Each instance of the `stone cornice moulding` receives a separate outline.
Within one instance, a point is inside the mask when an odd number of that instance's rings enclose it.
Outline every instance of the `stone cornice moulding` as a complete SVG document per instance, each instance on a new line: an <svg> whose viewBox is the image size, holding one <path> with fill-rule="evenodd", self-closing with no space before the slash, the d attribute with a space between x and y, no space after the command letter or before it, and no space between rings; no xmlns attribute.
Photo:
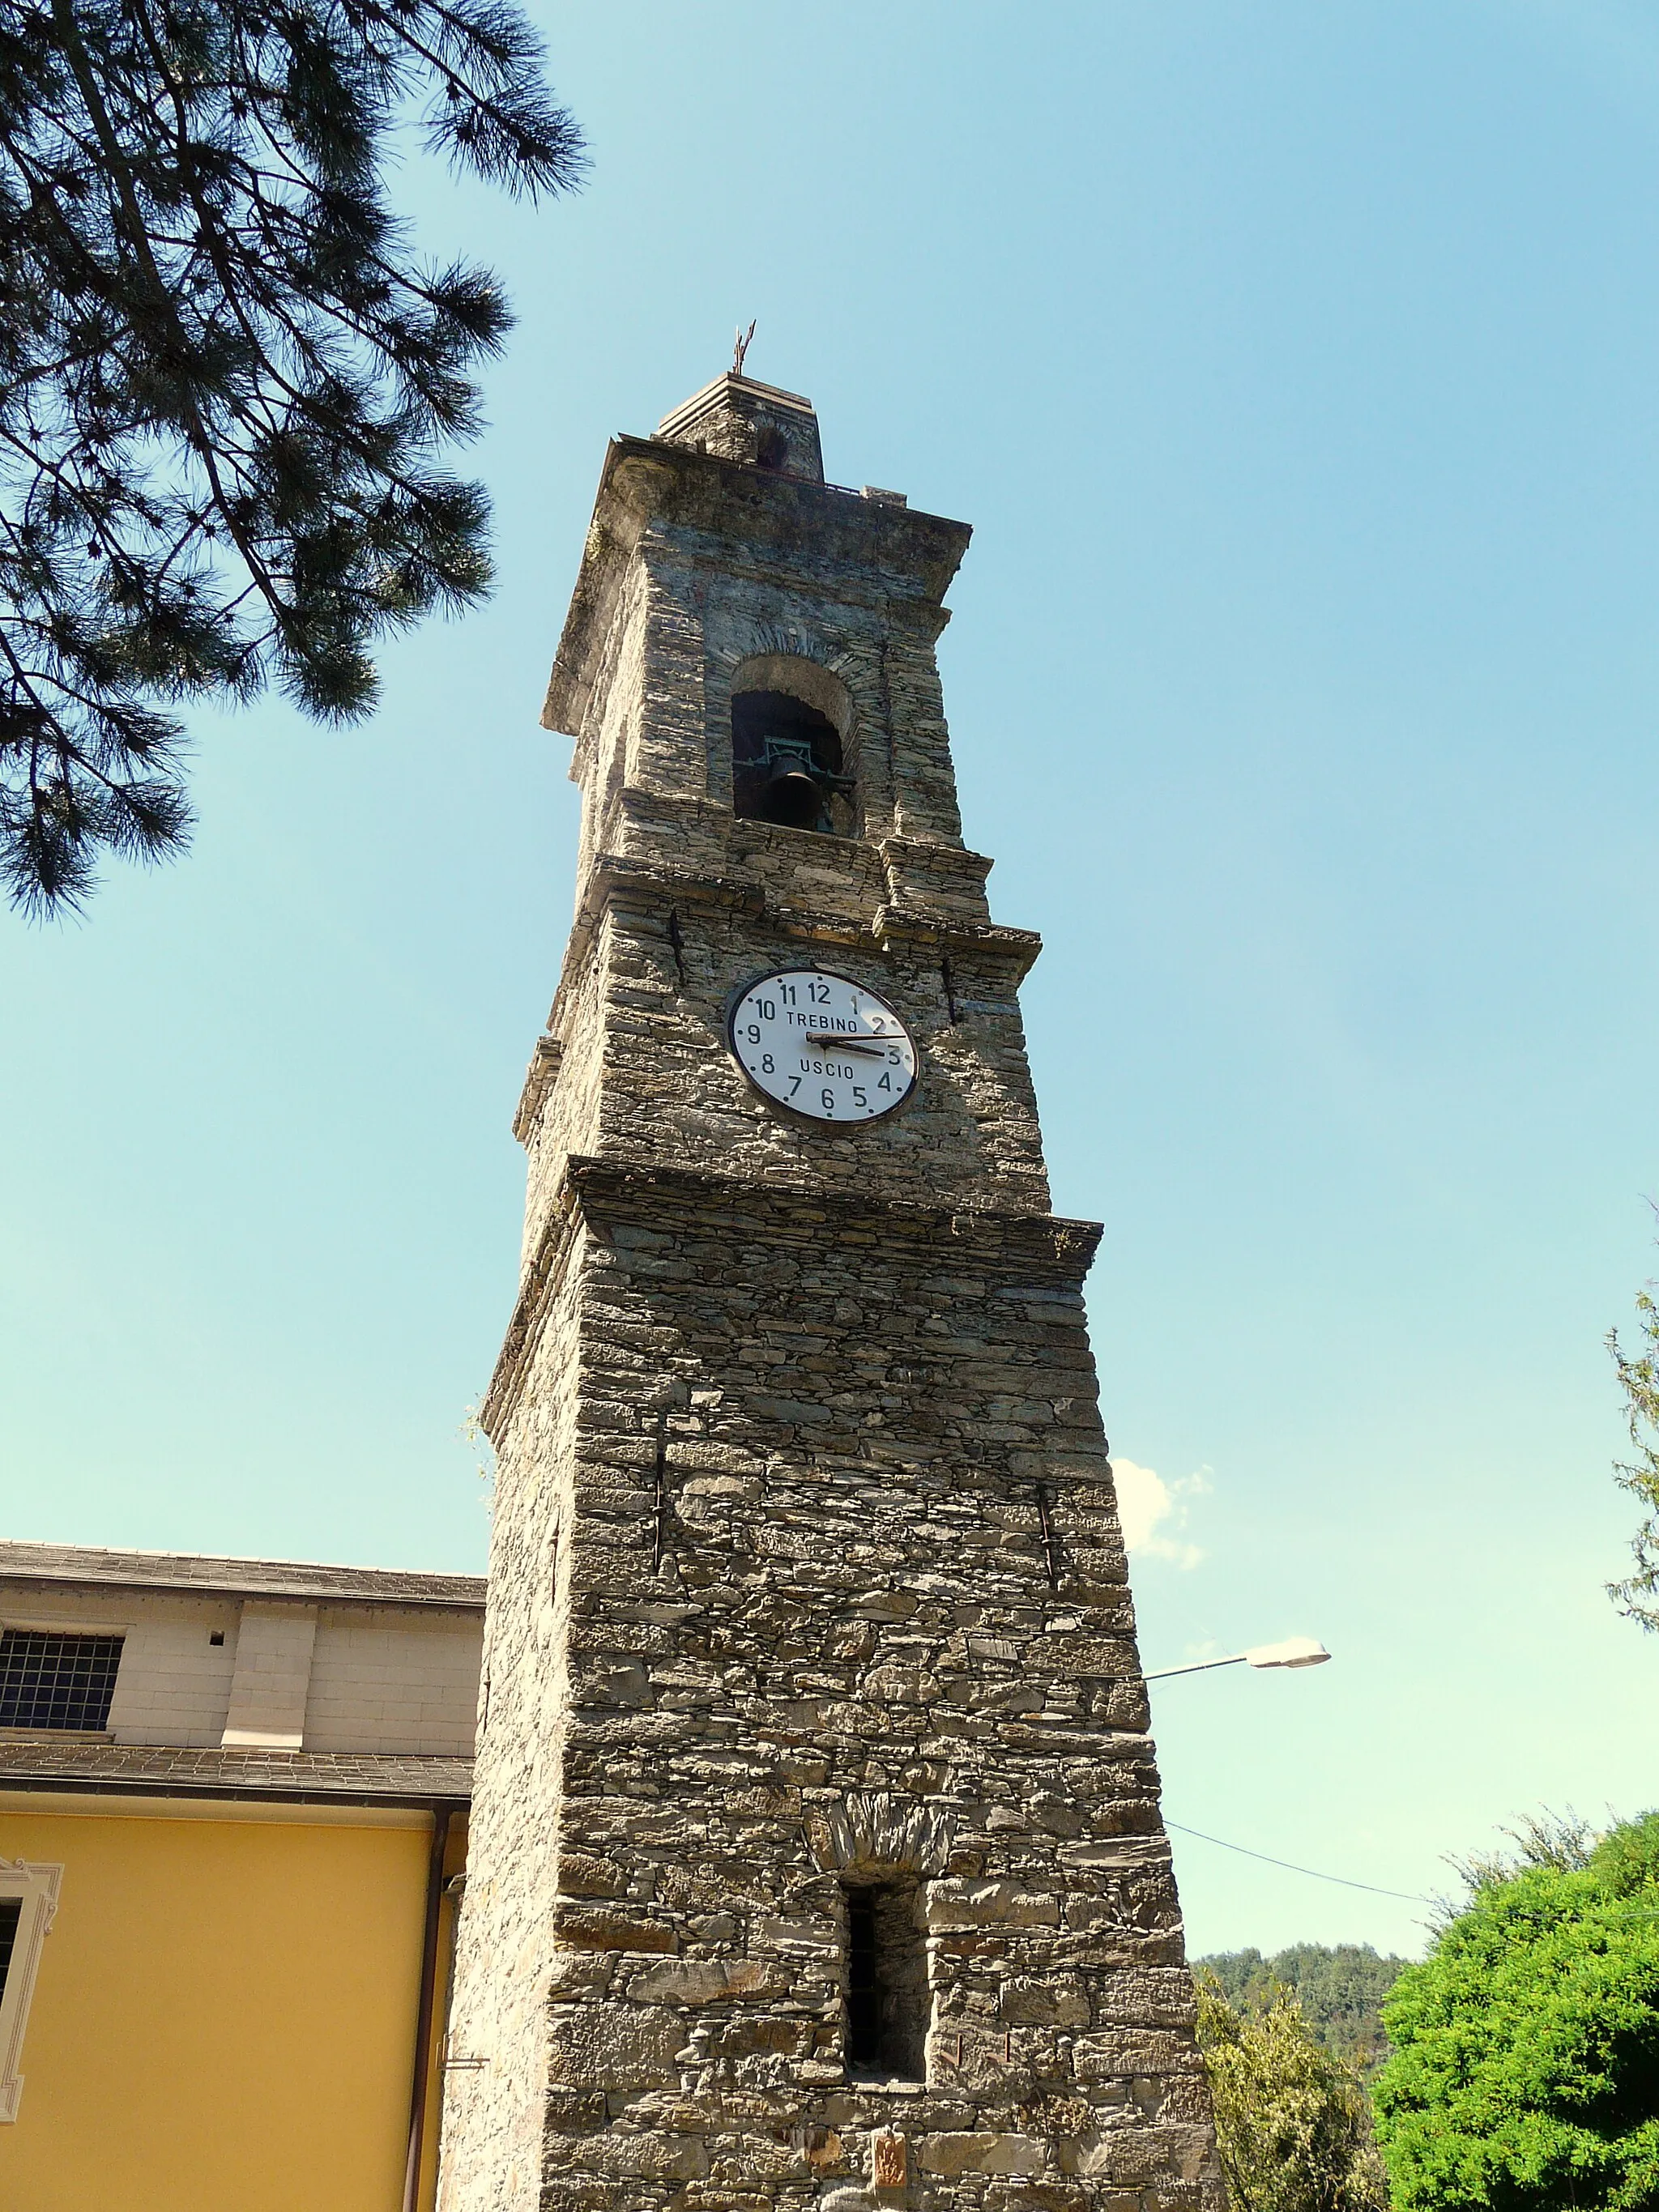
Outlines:
<svg viewBox="0 0 1659 2212"><path fill-rule="evenodd" d="M526 1268L481 1413L481 1426L498 1448L578 1235L584 1229L608 1245L607 1220L663 1222L678 1231L704 1234L734 1230L763 1241L811 1247L832 1226L977 1264L1001 1262L1014 1274L1039 1278L1042 1290L1080 1292L1104 1230L1102 1224L1055 1216L980 1210L952 1211L807 1186L753 1183L701 1170L641 1166L571 1154L535 1253Z"/></svg>
<svg viewBox="0 0 1659 2212"><path fill-rule="evenodd" d="M665 416L658 426L657 437L667 441L694 428L700 420L714 411L730 392L750 395L816 420L816 411L811 398L780 387L773 386L736 370L725 370Z"/></svg>
<svg viewBox="0 0 1659 2212"><path fill-rule="evenodd" d="M805 944L831 944L883 956L896 945L932 945L1006 967L1007 988L1016 989L1042 951L1042 939L1036 932L953 916L888 899L868 921L853 914L836 915L768 904L758 890L733 878L697 875L605 852L596 856L580 888L579 908L545 1029L553 1042L562 1045L560 1034L572 982L584 973L594 937L613 903L654 912L687 905L708 907L741 915L781 939ZM877 852L890 845L908 854L936 852L957 866L990 866L979 856L943 848L921 848L901 840L883 840ZM641 793L653 811L697 811L727 817L726 810L704 802Z"/></svg>

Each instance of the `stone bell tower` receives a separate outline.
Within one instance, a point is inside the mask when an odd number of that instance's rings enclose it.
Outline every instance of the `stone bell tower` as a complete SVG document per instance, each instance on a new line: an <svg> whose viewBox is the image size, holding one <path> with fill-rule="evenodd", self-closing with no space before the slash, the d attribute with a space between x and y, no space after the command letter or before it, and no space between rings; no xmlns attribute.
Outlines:
<svg viewBox="0 0 1659 2212"><path fill-rule="evenodd" d="M811 403L732 374L609 453L543 720L574 737L584 805L576 925L514 1123L530 1162L520 1293L484 1413L499 1461L474 1820L452 2013L440 2201L446 2212L1097 2212L1219 2207L1219 2186L1081 1287L1099 1231L1053 1215L1017 994L1038 940L989 918L986 861L963 846L934 649L967 527L825 483Z"/></svg>

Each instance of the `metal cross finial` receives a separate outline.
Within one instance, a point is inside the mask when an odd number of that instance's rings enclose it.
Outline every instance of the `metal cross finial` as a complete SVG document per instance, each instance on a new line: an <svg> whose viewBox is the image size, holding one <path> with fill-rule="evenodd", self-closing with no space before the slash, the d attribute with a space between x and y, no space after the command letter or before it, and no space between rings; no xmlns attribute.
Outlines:
<svg viewBox="0 0 1659 2212"><path fill-rule="evenodd" d="M743 375L747 350L755 333L756 321L752 319L745 334L739 327L736 335L732 366L732 374Z"/></svg>

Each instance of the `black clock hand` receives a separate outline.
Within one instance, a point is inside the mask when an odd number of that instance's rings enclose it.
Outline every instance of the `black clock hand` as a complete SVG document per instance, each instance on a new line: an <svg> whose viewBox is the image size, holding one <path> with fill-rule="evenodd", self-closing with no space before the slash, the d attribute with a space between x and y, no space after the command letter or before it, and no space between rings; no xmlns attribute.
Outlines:
<svg viewBox="0 0 1659 2212"><path fill-rule="evenodd" d="M884 1049L884 1042L860 1037L850 1037L844 1035L810 1033L801 1040L805 1045L820 1049L832 1048L865 1053L879 1053Z"/></svg>

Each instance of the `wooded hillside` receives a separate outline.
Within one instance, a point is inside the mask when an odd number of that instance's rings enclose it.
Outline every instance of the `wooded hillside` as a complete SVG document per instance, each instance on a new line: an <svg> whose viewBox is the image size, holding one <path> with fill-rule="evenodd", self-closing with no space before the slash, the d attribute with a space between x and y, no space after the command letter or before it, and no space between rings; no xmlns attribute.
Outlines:
<svg viewBox="0 0 1659 2212"><path fill-rule="evenodd" d="M1232 2005L1264 1996L1275 1979L1295 1991L1310 2028L1324 2048L1354 2063L1369 2075L1388 2054L1389 2045L1379 2019L1382 2002L1407 1961L1395 1955L1381 1956L1370 1946L1342 1945L1332 1948L1304 1942L1266 1959L1255 1948L1208 1957L1194 1963L1212 1972Z"/></svg>

